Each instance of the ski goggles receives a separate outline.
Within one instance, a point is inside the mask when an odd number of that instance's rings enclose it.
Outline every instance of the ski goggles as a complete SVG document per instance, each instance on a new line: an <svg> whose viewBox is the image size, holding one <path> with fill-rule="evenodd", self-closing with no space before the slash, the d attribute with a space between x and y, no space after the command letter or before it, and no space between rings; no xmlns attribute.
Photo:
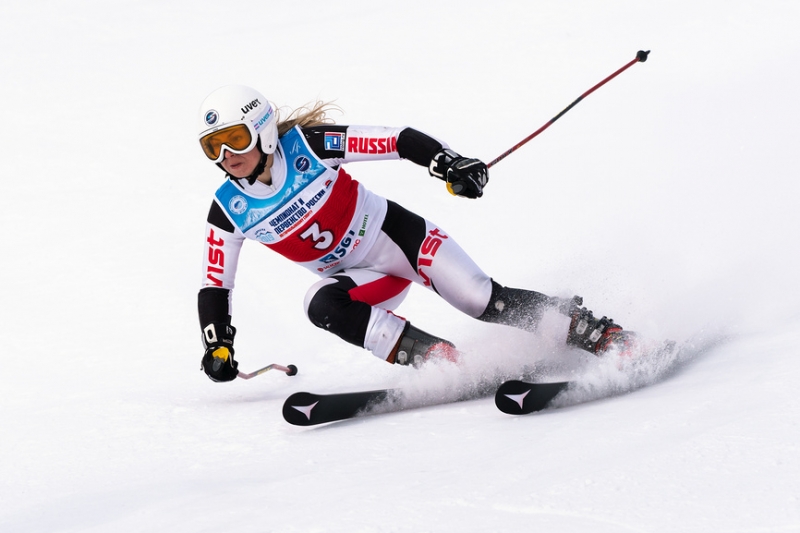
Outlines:
<svg viewBox="0 0 800 533"><path fill-rule="evenodd" d="M206 156L215 163L220 163L224 158L224 149L236 154L240 154L248 152L254 148L257 141L258 137L251 123L247 121L234 124L218 130L204 136L199 139L202 148Z"/></svg>

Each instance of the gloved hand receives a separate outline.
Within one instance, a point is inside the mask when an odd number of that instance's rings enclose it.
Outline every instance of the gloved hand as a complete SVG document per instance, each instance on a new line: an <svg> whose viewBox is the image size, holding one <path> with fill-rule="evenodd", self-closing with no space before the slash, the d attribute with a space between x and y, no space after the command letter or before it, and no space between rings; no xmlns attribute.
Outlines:
<svg viewBox="0 0 800 533"><path fill-rule="evenodd" d="M488 170L486 165L478 159L466 158L449 149L445 149L434 156L429 167L429 174L445 181L451 194L473 199L481 197L483 189L488 182Z"/></svg>
<svg viewBox="0 0 800 533"><path fill-rule="evenodd" d="M229 324L213 323L203 328L203 342L206 348L201 363L201 367L211 380L217 382L233 381L238 375L238 363L234 359L233 343L236 332L236 328Z"/></svg>

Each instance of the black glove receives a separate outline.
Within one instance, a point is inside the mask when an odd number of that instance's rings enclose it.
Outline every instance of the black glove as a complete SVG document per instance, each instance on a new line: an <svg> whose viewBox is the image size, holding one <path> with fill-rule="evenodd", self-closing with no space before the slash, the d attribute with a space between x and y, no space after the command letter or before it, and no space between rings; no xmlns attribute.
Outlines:
<svg viewBox="0 0 800 533"><path fill-rule="evenodd" d="M234 380L238 374L238 363L234 359L233 343L236 332L236 328L229 324L213 323L203 328L203 342L206 348L201 363L201 367L212 381L223 382Z"/></svg>
<svg viewBox="0 0 800 533"><path fill-rule="evenodd" d="M429 174L445 181L449 190L452 194L474 199L482 196L484 188L488 182L488 168L481 160L463 157L448 148L435 155L429 166Z"/></svg>

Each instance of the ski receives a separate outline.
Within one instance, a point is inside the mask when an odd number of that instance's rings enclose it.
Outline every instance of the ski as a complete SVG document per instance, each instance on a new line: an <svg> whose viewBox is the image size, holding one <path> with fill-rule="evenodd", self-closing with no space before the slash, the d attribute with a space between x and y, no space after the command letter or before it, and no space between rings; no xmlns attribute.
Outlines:
<svg viewBox="0 0 800 533"><path fill-rule="evenodd" d="M294 393L285 400L283 407L283 417L290 424L301 426L310 426L353 418L368 411L396 395L396 389L381 389L377 390L344 393L318 394L304 392Z"/></svg>
<svg viewBox="0 0 800 533"><path fill-rule="evenodd" d="M544 383L532 383L516 380L510 380L501 384L495 395L495 404L500 411L513 415L527 414L545 409L557 395L568 388L572 382L568 381Z"/></svg>
<svg viewBox="0 0 800 533"><path fill-rule="evenodd" d="M488 380L466 386L457 391L423 393L409 397L399 388L339 393L317 394L306 392L294 393L285 400L282 411L284 419L291 424L301 426L309 426L350 419L360 416L382 414L464 401L491 396L497 388L498 380Z"/></svg>

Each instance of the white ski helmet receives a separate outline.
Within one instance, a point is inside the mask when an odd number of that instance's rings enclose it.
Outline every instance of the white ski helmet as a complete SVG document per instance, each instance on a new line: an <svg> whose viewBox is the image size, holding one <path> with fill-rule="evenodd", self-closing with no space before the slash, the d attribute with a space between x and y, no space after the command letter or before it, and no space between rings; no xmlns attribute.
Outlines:
<svg viewBox="0 0 800 533"><path fill-rule="evenodd" d="M278 143L277 115L273 106L262 94L250 87L238 85L228 85L213 91L201 104L199 133L198 138L207 157L218 164L224 159L224 151L228 150L234 153L244 153L253 149L259 139L262 152L267 155L274 152Z"/></svg>

